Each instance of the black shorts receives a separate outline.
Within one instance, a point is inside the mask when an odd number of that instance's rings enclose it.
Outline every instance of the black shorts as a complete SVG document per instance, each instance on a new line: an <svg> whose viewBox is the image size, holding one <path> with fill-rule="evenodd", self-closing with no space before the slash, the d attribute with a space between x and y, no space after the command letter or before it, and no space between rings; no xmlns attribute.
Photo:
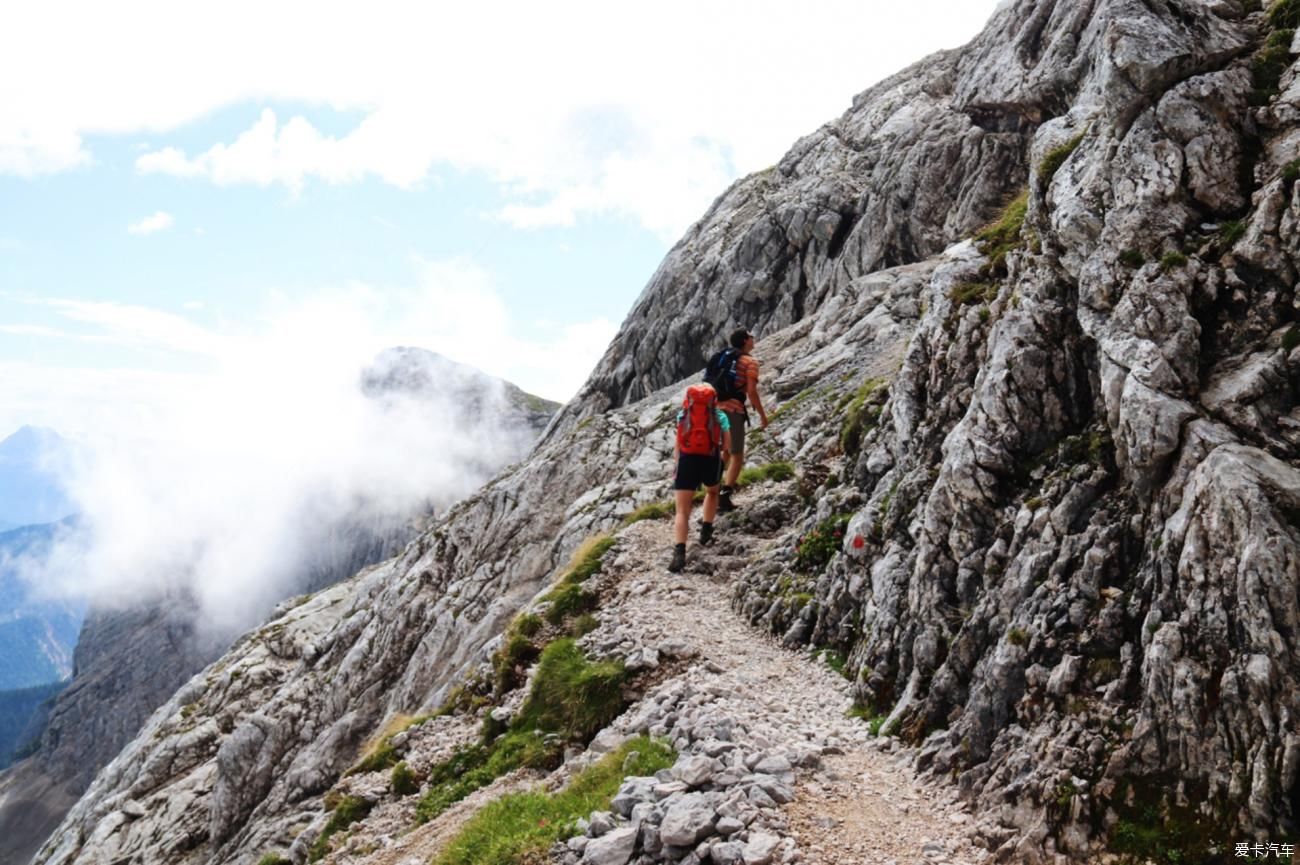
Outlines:
<svg viewBox="0 0 1300 865"><path fill-rule="evenodd" d="M679 454L673 488L678 491L697 491L701 485L709 487L718 485L721 479L722 461L720 456L710 456L690 454Z"/></svg>

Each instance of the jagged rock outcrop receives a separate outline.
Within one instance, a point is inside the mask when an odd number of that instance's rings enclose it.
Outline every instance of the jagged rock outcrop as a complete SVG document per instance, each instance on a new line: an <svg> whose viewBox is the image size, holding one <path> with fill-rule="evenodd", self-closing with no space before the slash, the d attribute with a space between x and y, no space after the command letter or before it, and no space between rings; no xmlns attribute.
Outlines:
<svg viewBox="0 0 1300 865"><path fill-rule="evenodd" d="M459 506L395 560L319 595L247 639L163 707L71 812L39 862L253 862L265 843L320 814L322 796L385 716L431 707L583 537L664 493L676 379L690 373L731 323L756 325L769 385L785 405L756 451L795 458L804 470L805 515L748 567L735 607L790 639L844 648L863 706L920 748L920 765L955 780L980 815L982 842L1002 860L1044 861L1059 853L1084 859L1136 824L1198 857L1233 838L1276 838L1295 831L1300 751L1296 582L1300 577L1300 313L1296 301L1300 106L1289 1L1270 14L1231 0L1041 2L1006 2L971 46L930 58L861 95L843 118L798 144L776 169L735 184L667 257L590 381L529 457ZM1024 215L1010 208L1002 240L955 245L1025 186ZM806 554L810 537L831 546L829 561Z"/></svg>
<svg viewBox="0 0 1300 865"><path fill-rule="evenodd" d="M388 404L401 400L441 414L455 416L457 427L479 431L485 441L495 446L487 449L481 465L467 466L467 470L489 476L499 469L501 462L512 461L526 454L560 408L560 404L526 392L512 383L493 377L469 365L458 363L431 351L410 347L397 347L382 351L362 374L361 389L369 398Z"/></svg>
<svg viewBox="0 0 1300 865"><path fill-rule="evenodd" d="M1022 248L1008 254L1006 276L985 260L935 277L923 296L927 308L874 429L865 437L852 477L869 499L848 524L845 555L815 582L816 602L795 615L774 604L760 568L740 604L794 638L851 648L862 701L924 747L922 764L953 776L987 815L986 840L1004 856L1033 862L1054 850L1081 856L1117 825L1145 823L1164 842L1198 858L1235 836L1263 838L1295 832L1300 794L1295 594L1300 562L1297 329L1295 56L1274 97L1262 79L1260 51L1292 48L1294 3L1247 15L1239 4L1114 3L1036 4L1040 46L1067 45L1085 74L1060 95L1061 116L1045 121L1035 133Z"/></svg>
<svg viewBox="0 0 1300 865"><path fill-rule="evenodd" d="M988 221L1023 182L1033 124L1048 113L1064 68L1053 55L1005 64L1005 29L1017 30L1026 13L1000 16L964 49L937 53L861 93L843 115L797 143L775 167L735 182L668 253L594 372L563 416L568 420L640 399L667 383L695 373L735 325L746 325L762 336L804 319L858 278L877 270L927 259Z"/></svg>

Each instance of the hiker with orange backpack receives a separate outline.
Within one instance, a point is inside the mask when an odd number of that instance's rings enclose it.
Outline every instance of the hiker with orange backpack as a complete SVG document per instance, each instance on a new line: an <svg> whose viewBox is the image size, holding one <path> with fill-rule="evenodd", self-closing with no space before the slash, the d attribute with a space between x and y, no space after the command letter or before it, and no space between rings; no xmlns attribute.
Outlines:
<svg viewBox="0 0 1300 865"><path fill-rule="evenodd" d="M718 408L717 392L709 383L688 386L681 410L678 414L674 454L676 465L674 480L675 500L675 545L669 571L677 573L684 569L686 561L686 544L694 496L701 485L705 486L705 494L699 540L702 546L712 541L713 524L718 508L723 459L728 450L730 424L726 414Z"/></svg>
<svg viewBox="0 0 1300 865"><path fill-rule="evenodd" d="M725 481L720 491L719 510L725 513L736 509L732 496L744 463L745 447L745 429L749 422L746 399L753 405L759 415L760 429L766 430L769 420L758 393L759 363L752 355L755 339L747 328L739 328L730 335L729 346L714 354L707 364L704 381L712 385L718 393L719 407L727 416L730 424L729 446L730 458L727 462Z"/></svg>

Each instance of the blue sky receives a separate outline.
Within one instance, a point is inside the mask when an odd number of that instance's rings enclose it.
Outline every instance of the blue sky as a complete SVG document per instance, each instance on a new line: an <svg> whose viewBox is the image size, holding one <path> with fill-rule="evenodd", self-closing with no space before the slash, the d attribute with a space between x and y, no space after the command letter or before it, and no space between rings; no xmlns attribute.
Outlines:
<svg viewBox="0 0 1300 865"><path fill-rule="evenodd" d="M416 278L414 261L459 259L474 262L490 273L494 287L507 302L520 337L544 340L559 324L599 319L617 323L666 250L666 240L628 216L579 219L574 225L515 229L493 215L508 203L500 187L479 173L449 167L434 171L418 188L403 189L372 179L344 186L310 181L297 191L280 185L215 187L206 181L137 172L133 165L146 138L90 138L95 164L35 178L0 177L0 197L7 203L0 215L0 286L4 324L23 323L70 335L0 333L0 357L70 365L152 365L160 346L73 338L103 335L92 321L69 322L66 311L39 302L56 298L136 305L164 311L215 330L260 314L268 296L303 297L325 286L357 282L381 286L411 284ZM224 139L256 119L264 107L326 126L331 114L302 106L245 106L228 108L167 137L168 141L206 143ZM131 228L159 211L171 217L168 226L146 233L131 233ZM174 356L188 370L197 358L183 354Z"/></svg>
<svg viewBox="0 0 1300 865"><path fill-rule="evenodd" d="M250 352L273 364L342 353L357 360L398 341L438 350L557 400L572 396L668 248L732 179L775 162L796 139L842 111L856 92L932 50L964 43L992 12L993 1L915 0L912 4L810 2L797 13L779 3L660 4L643 10L599 4L367 5L364 17L323 14L320 4L225 3L208 14L177 4L35 4L7 11L0 33L0 77L28 83L0 94L0 437L25 422L53 426L70 435L123 434L165 412L176 395L208 386Z"/></svg>

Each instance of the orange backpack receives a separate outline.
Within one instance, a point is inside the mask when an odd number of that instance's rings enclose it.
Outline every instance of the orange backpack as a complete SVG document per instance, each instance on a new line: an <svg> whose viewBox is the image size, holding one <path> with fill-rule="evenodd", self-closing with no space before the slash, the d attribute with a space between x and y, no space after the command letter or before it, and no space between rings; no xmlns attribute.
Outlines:
<svg viewBox="0 0 1300 865"><path fill-rule="evenodd" d="M716 414L717 402L717 393L713 387L707 384L696 384L687 388L676 433L677 446L681 454L716 456L722 451L722 428Z"/></svg>

